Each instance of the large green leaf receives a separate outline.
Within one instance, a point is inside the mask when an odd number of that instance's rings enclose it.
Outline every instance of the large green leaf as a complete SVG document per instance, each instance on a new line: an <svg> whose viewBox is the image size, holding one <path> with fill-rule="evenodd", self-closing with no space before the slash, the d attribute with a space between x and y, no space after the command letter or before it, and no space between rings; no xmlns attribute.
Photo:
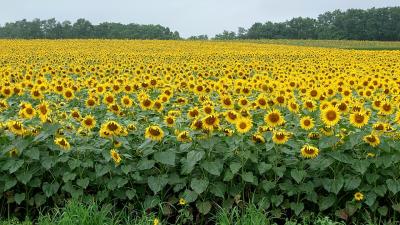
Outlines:
<svg viewBox="0 0 400 225"><path fill-rule="evenodd" d="M219 160L215 161L205 161L201 164L202 168L208 172L213 175L218 176L220 175L223 169L223 163Z"/></svg>
<svg viewBox="0 0 400 225"><path fill-rule="evenodd" d="M208 201L203 201L205 202L200 202L196 203L196 206L200 213L204 215L208 214L210 212L211 208L212 207L210 202Z"/></svg>
<svg viewBox="0 0 400 225"><path fill-rule="evenodd" d="M186 158L182 159L182 172L183 174L187 174L191 173L198 161L199 161L204 157L205 153L204 151L191 151L187 154Z"/></svg>
<svg viewBox="0 0 400 225"><path fill-rule="evenodd" d="M171 166L175 166L175 159L176 157L175 152L171 151L167 151L163 152L156 152L154 155L154 159L159 162L163 164Z"/></svg>
<svg viewBox="0 0 400 225"><path fill-rule="evenodd" d="M57 193L58 189L59 189L60 185L58 182L50 183L44 182L46 183L43 183L42 189L46 196L49 197L50 197L56 193Z"/></svg>
<svg viewBox="0 0 400 225"><path fill-rule="evenodd" d="M291 175L294 180L298 183L300 183L306 175L306 172L304 170L292 169L291 171Z"/></svg>
<svg viewBox="0 0 400 225"><path fill-rule="evenodd" d="M152 176L148 177L148 185L152 191L156 194L164 188L168 182L168 178L164 175L162 176L158 176L156 177Z"/></svg>
<svg viewBox="0 0 400 225"><path fill-rule="evenodd" d="M201 179L193 178L191 182L191 188L198 194L200 194L204 192L208 186L209 182L207 179Z"/></svg>

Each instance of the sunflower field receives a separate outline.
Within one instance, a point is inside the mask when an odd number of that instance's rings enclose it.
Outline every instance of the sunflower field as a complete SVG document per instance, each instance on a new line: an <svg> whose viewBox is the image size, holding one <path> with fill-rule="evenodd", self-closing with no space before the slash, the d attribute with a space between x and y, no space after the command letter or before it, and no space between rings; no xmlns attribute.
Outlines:
<svg viewBox="0 0 400 225"><path fill-rule="evenodd" d="M400 51L374 51L333 49L236 42L73 40L44 41L0 40L0 200L3 214L60 204L69 198L107 202L132 208L140 206L150 210L161 210L165 218L182 212L186 221L205 215L218 206L231 207L252 201L271 212L274 217L298 216L308 212L324 212L346 220L360 212L390 217L400 212Z"/></svg>

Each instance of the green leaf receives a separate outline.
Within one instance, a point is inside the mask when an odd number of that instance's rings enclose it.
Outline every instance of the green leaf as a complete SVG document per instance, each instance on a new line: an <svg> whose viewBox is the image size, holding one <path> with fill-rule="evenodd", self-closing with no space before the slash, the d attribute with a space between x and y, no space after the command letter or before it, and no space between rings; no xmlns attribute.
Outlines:
<svg viewBox="0 0 400 225"><path fill-rule="evenodd" d="M323 211L329 208L334 205L335 201L336 201L336 197L332 195L325 197L321 197L319 200L318 204L319 206L319 210L322 211Z"/></svg>
<svg viewBox="0 0 400 225"><path fill-rule="evenodd" d="M161 201L159 197L160 196L147 196L145 199L143 206L144 209L150 209L158 205Z"/></svg>
<svg viewBox="0 0 400 225"><path fill-rule="evenodd" d="M145 158L145 159L140 160L137 165L138 170L148 170L154 167L155 163L155 161L153 160L149 160Z"/></svg>
<svg viewBox="0 0 400 225"><path fill-rule="evenodd" d="M392 207L394 210L400 213L400 203L396 203L398 204L393 204Z"/></svg>
<svg viewBox="0 0 400 225"><path fill-rule="evenodd" d="M89 183L89 178L82 178L84 179L79 179L76 181L77 185L83 188L84 189L86 189L88 187Z"/></svg>
<svg viewBox="0 0 400 225"><path fill-rule="evenodd" d="M50 136L55 134L55 132L59 129L60 125L56 123L50 123L52 124L46 123L42 128L40 132L33 140L33 142L38 142L42 141L46 139Z"/></svg>
<svg viewBox="0 0 400 225"><path fill-rule="evenodd" d="M13 173L17 171L24 163L24 161L22 160L17 160L13 162L13 163L9 168L9 173Z"/></svg>
<svg viewBox="0 0 400 225"><path fill-rule="evenodd" d="M283 196L281 195L275 195L271 196L271 203L272 203L276 206L274 207L278 207L283 201Z"/></svg>
<svg viewBox="0 0 400 225"><path fill-rule="evenodd" d="M41 206L42 205L46 202L46 197L44 195L37 193L34 197L34 201L37 207Z"/></svg>
<svg viewBox="0 0 400 225"><path fill-rule="evenodd" d="M306 175L306 172L303 170L292 169L291 171L291 175L294 180L299 184L303 179Z"/></svg>
<svg viewBox="0 0 400 225"><path fill-rule="evenodd" d="M226 187L224 183L220 182L216 182L212 184L210 190L211 193L218 197L224 198L225 190L226 192Z"/></svg>
<svg viewBox="0 0 400 225"><path fill-rule="evenodd" d="M377 195L373 192L368 192L365 197L365 202L368 206L372 207L371 206L375 203Z"/></svg>
<svg viewBox="0 0 400 225"><path fill-rule="evenodd" d="M71 180L74 180L76 176L76 175L75 173L65 172L63 175L63 181L66 183Z"/></svg>
<svg viewBox="0 0 400 225"><path fill-rule="evenodd" d="M127 189L125 193L129 200L132 200L136 195L136 191L132 189L128 190Z"/></svg>
<svg viewBox="0 0 400 225"><path fill-rule="evenodd" d="M340 140L338 137L334 136L330 136L328 137L324 137L320 139L319 146L320 149L324 149L332 147L337 144Z"/></svg>
<svg viewBox="0 0 400 225"><path fill-rule="evenodd" d="M208 214L210 212L211 208L212 207L210 202L208 201L204 201L206 202L200 202L196 203L196 206L200 213L204 215Z"/></svg>
<svg viewBox="0 0 400 225"><path fill-rule="evenodd" d="M164 175L162 176L155 177L153 176L148 177L148 185L152 191L156 194L160 191L166 186L168 182L168 178Z"/></svg>
<svg viewBox="0 0 400 225"><path fill-rule="evenodd" d="M261 184L261 185L265 192L267 192L267 193L276 186L276 183L272 181L264 180Z"/></svg>
<svg viewBox="0 0 400 225"><path fill-rule="evenodd" d="M378 208L378 211L382 216L386 216L388 212L388 208L386 206L382 206Z"/></svg>
<svg viewBox="0 0 400 225"><path fill-rule="evenodd" d="M69 159L68 164L71 170L75 170L74 169L79 167L81 165L81 161L80 161L76 159L72 160L70 160Z"/></svg>
<svg viewBox="0 0 400 225"><path fill-rule="evenodd" d="M292 202L291 204L290 202L290 206L293 211L294 211L297 216L302 212L304 208L304 204L302 203L296 203Z"/></svg>
<svg viewBox="0 0 400 225"><path fill-rule="evenodd" d="M351 163L351 167L357 172L363 174L366 172L370 164L368 161L364 160L356 160L358 161L354 161L352 165Z"/></svg>
<svg viewBox="0 0 400 225"><path fill-rule="evenodd" d="M384 197L387 191L387 189L385 185L379 185L374 188L373 189L376 194L382 197Z"/></svg>
<svg viewBox="0 0 400 225"><path fill-rule="evenodd" d="M19 194L15 194L14 197L15 202L19 205L25 200L25 193L17 193Z"/></svg>
<svg viewBox="0 0 400 225"><path fill-rule="evenodd" d="M198 194L200 194L204 192L208 186L209 182L207 179L201 179L193 178L191 182L191 188Z"/></svg>
<svg viewBox="0 0 400 225"><path fill-rule="evenodd" d="M40 156L40 153L38 148L29 148L31 149L27 149L24 151L24 155L28 156L31 159L35 160L39 160Z"/></svg>
<svg viewBox="0 0 400 225"><path fill-rule="evenodd" d="M33 175L31 170L30 172L29 170L27 171L21 171L16 174L17 179L22 183L26 185L31 179Z"/></svg>
<svg viewBox="0 0 400 225"><path fill-rule="evenodd" d="M347 190L354 190L359 187L361 183L361 179L357 177L352 177L345 179L345 183L344 188Z"/></svg>
<svg viewBox="0 0 400 225"><path fill-rule="evenodd" d="M61 185L57 182L55 182L50 184L46 182L44 183L43 184L42 189L46 196L46 197L50 197L56 193L57 193L58 190L60 186Z"/></svg>
<svg viewBox="0 0 400 225"><path fill-rule="evenodd" d="M198 194L196 192L186 189L182 196L182 198L188 203L190 203L196 201L197 197L198 199Z"/></svg>
<svg viewBox="0 0 400 225"><path fill-rule="evenodd" d="M107 173L111 171L111 169L110 165L106 164L107 165L96 164L95 168L96 176L97 177L101 177Z"/></svg>
<svg viewBox="0 0 400 225"><path fill-rule="evenodd" d="M159 162L163 164L171 166L175 166L175 161L176 157L175 152L171 151L167 151L163 152L158 152L154 154L154 159Z"/></svg>
<svg viewBox="0 0 400 225"><path fill-rule="evenodd" d="M387 179L389 180L386 180L386 183L388 188L393 194L397 194L400 190L400 181L391 179Z"/></svg>
<svg viewBox="0 0 400 225"><path fill-rule="evenodd" d="M217 160L218 161L211 161L213 162L207 161L205 161L201 164L202 168L208 172L213 175L218 176L220 175L223 169L223 163L221 161Z"/></svg>
<svg viewBox="0 0 400 225"><path fill-rule="evenodd" d="M258 183L257 179L253 174L252 172L245 172L241 175L242 177L242 179L246 182L247 182L251 183L256 184Z"/></svg>
<svg viewBox="0 0 400 225"><path fill-rule="evenodd" d="M280 166L282 167L274 167L273 170L278 177L283 177L285 170L286 172L286 167L284 166Z"/></svg>
<svg viewBox="0 0 400 225"><path fill-rule="evenodd" d="M204 157L205 153L204 151L191 151L187 154L186 158L182 159L182 172L183 174L187 174L191 173L198 161L199 161Z"/></svg>
<svg viewBox="0 0 400 225"><path fill-rule="evenodd" d="M232 162L229 167L230 167L231 172L234 174L235 174L239 171L242 166L241 163L237 162Z"/></svg>
<svg viewBox="0 0 400 225"><path fill-rule="evenodd" d="M52 157L45 157L40 160L42 166L47 170L48 170L54 166L56 162L55 161Z"/></svg>
<svg viewBox="0 0 400 225"><path fill-rule="evenodd" d="M260 174L263 174L267 171L271 169L272 169L272 165L270 164L264 163L266 162L263 162L259 163L257 167L258 167L258 170Z"/></svg>
<svg viewBox="0 0 400 225"><path fill-rule="evenodd" d="M6 191L13 187L17 184L17 180L15 178L7 177L5 180L4 187L3 191Z"/></svg>

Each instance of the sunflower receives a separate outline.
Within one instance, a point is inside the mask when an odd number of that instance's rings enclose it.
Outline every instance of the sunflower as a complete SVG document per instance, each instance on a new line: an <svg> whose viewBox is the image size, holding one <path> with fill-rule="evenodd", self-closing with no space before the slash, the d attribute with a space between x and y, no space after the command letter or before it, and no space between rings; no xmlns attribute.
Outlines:
<svg viewBox="0 0 400 225"><path fill-rule="evenodd" d="M26 108L21 109L20 114L21 117L27 119L33 119L31 118L35 117L36 113L36 110L30 106L28 107L24 107Z"/></svg>
<svg viewBox="0 0 400 225"><path fill-rule="evenodd" d="M66 151L68 151L70 148L70 143L63 137L59 137L55 139L54 142L56 144L61 148Z"/></svg>
<svg viewBox="0 0 400 225"><path fill-rule="evenodd" d="M252 120L248 118L242 117L238 119L235 124L236 130L240 133L246 133L251 129L253 125L252 124Z"/></svg>
<svg viewBox="0 0 400 225"><path fill-rule="evenodd" d="M268 106L267 99L265 96L261 94L261 96L260 94L256 100L256 103L259 108L264 109Z"/></svg>
<svg viewBox="0 0 400 225"><path fill-rule="evenodd" d="M15 148L11 149L8 153L10 158L11 157L17 157L19 153L19 151Z"/></svg>
<svg viewBox="0 0 400 225"><path fill-rule="evenodd" d="M234 107L234 102L230 96L223 96L220 101L223 108L230 109Z"/></svg>
<svg viewBox="0 0 400 225"><path fill-rule="evenodd" d="M121 160L122 160L119 153L114 149L111 149L110 151L110 155L116 165L120 164Z"/></svg>
<svg viewBox="0 0 400 225"><path fill-rule="evenodd" d="M132 107L133 103L133 100L128 96L126 95L122 97L121 100L121 104L124 108L128 108Z"/></svg>
<svg viewBox="0 0 400 225"><path fill-rule="evenodd" d="M143 110L148 110L152 108L153 106L153 101L152 103L151 99L147 98L143 98L140 102L140 105Z"/></svg>
<svg viewBox="0 0 400 225"><path fill-rule="evenodd" d="M309 116L305 116L300 119L300 124L301 128L305 130L309 130L313 128L314 126L314 120Z"/></svg>
<svg viewBox="0 0 400 225"><path fill-rule="evenodd" d="M286 143L289 139L290 135L285 131L275 131L273 132L272 141L276 144L282 144Z"/></svg>
<svg viewBox="0 0 400 225"><path fill-rule="evenodd" d="M70 101L74 99L75 98L74 91L70 88L66 88L63 93L64 98L68 101Z"/></svg>
<svg viewBox="0 0 400 225"><path fill-rule="evenodd" d="M211 114L202 119L202 124L204 129L211 131L212 131L219 126L219 121L220 121L217 115L213 114Z"/></svg>
<svg viewBox="0 0 400 225"><path fill-rule="evenodd" d="M264 138L261 134L257 133L256 133L252 135L252 141L256 143L265 143L265 139Z"/></svg>
<svg viewBox="0 0 400 225"><path fill-rule="evenodd" d="M88 97L90 98L87 98L85 102L85 106L88 108L92 108L96 106L97 104L98 106L98 101L97 99L93 97Z"/></svg>
<svg viewBox="0 0 400 225"><path fill-rule="evenodd" d="M319 149L313 146L307 144L305 145L301 148L301 154L303 158L315 158L317 157L319 153Z"/></svg>
<svg viewBox="0 0 400 225"><path fill-rule="evenodd" d="M314 100L308 99L306 99L303 103L303 108L311 112L313 112L317 109L317 105Z"/></svg>
<svg viewBox="0 0 400 225"><path fill-rule="evenodd" d="M184 198L180 198L179 201L179 205L181 205L182 206L186 204L186 200Z"/></svg>
<svg viewBox="0 0 400 225"><path fill-rule="evenodd" d="M91 115L88 115L84 117L81 121L81 126L88 130L90 130L95 127L96 123L96 122L95 118Z"/></svg>
<svg viewBox="0 0 400 225"><path fill-rule="evenodd" d="M9 121L7 124L8 129L14 134L22 136L23 135L24 135L26 131L24 127L23 128L23 124L17 121Z"/></svg>
<svg viewBox="0 0 400 225"><path fill-rule="evenodd" d="M320 133L315 132L311 132L307 135L308 137L308 138L316 140L320 138L321 134L320 136Z"/></svg>
<svg viewBox="0 0 400 225"><path fill-rule="evenodd" d="M386 115L384 116L391 115L393 113L394 109L393 105L388 100L384 100L381 104L381 107L379 109L379 113L382 115Z"/></svg>
<svg viewBox="0 0 400 225"><path fill-rule="evenodd" d="M351 113L349 119L351 124L356 127L359 128L361 128L367 124L368 124L369 119L369 115L367 115L365 111L361 111L359 112Z"/></svg>
<svg viewBox="0 0 400 225"><path fill-rule="evenodd" d="M371 146L374 147L378 146L380 143L380 141L379 136L378 136L374 134L370 134L365 136L364 136L363 140Z"/></svg>
<svg viewBox="0 0 400 225"><path fill-rule="evenodd" d="M225 135L229 137L233 135L234 134L234 130L227 128L225 128L222 130Z"/></svg>
<svg viewBox="0 0 400 225"><path fill-rule="evenodd" d="M168 115L164 117L164 123L169 127L173 127L175 124L175 120L176 120L174 116L173 116Z"/></svg>
<svg viewBox="0 0 400 225"><path fill-rule="evenodd" d="M274 127L282 125L285 121L283 117L280 112L280 111L273 109L275 110L273 110L269 112L264 116L264 120L267 124L269 126L273 128Z"/></svg>
<svg viewBox="0 0 400 225"><path fill-rule="evenodd" d="M189 119L193 119L198 117L200 113L198 107L194 107L192 108L188 111L187 116Z"/></svg>
<svg viewBox="0 0 400 225"><path fill-rule="evenodd" d="M51 110L50 110L48 102L44 101L42 101L37 107L37 111L40 119L43 123L47 121L51 112Z"/></svg>
<svg viewBox="0 0 400 225"><path fill-rule="evenodd" d="M331 127L337 124L340 120L340 114L339 110L335 107L334 106L330 106L321 111L320 116L321 119L326 126Z"/></svg>
<svg viewBox="0 0 400 225"><path fill-rule="evenodd" d="M190 136L189 137L189 132L187 131L183 131L179 133L178 132L177 139L180 142L190 142L192 140Z"/></svg>
<svg viewBox="0 0 400 225"><path fill-rule="evenodd" d="M240 115L235 111L234 110L230 110L230 111L225 112L225 118L229 123L234 124L235 124L238 119Z"/></svg>
<svg viewBox="0 0 400 225"><path fill-rule="evenodd" d="M121 133L122 129L122 126L118 123L115 121L107 121L106 123L102 124L101 129L101 133L107 134L106 135L106 136L110 135L111 136L117 136Z"/></svg>
<svg viewBox="0 0 400 225"><path fill-rule="evenodd" d="M298 113L300 109L299 105L293 100L290 100L288 103L287 108L288 108L290 112L294 113Z"/></svg>
<svg viewBox="0 0 400 225"><path fill-rule="evenodd" d="M354 199L357 201L362 201L364 199L364 195L360 192L356 192L354 195Z"/></svg>
<svg viewBox="0 0 400 225"><path fill-rule="evenodd" d="M111 105L115 103L115 98L113 94L109 92L105 94L103 98L103 103L107 105Z"/></svg>
<svg viewBox="0 0 400 225"><path fill-rule="evenodd" d="M162 129L158 126L149 126L148 128L147 126L145 133L145 137L154 141L161 141L164 135L164 133Z"/></svg>

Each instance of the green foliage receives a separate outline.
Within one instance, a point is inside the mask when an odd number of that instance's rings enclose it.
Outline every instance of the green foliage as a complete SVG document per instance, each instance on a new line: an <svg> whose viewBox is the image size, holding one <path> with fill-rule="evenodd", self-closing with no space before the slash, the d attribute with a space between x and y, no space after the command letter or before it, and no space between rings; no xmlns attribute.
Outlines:
<svg viewBox="0 0 400 225"><path fill-rule="evenodd" d="M98 25L93 25L90 21L83 19L78 19L73 25L70 21L58 22L53 18L46 20L35 19L31 21L24 19L19 21L7 23L3 26L0 26L0 38L12 38L35 39L56 39L75 38L86 39L90 38L113 39L161 39L165 40L170 39L180 39L178 31L172 32L169 28L158 25L141 25L132 23L128 24L114 23L105 22Z"/></svg>
<svg viewBox="0 0 400 225"><path fill-rule="evenodd" d="M283 22L275 22L255 23L248 29L239 28L238 33L226 31L220 34L217 34L214 39L220 40L247 39L302 39L351 40L371 40L394 41L400 40L400 7L387 7L385 8L373 8L365 10L359 9L350 9L345 11L337 10L319 15L317 19L299 17Z"/></svg>

